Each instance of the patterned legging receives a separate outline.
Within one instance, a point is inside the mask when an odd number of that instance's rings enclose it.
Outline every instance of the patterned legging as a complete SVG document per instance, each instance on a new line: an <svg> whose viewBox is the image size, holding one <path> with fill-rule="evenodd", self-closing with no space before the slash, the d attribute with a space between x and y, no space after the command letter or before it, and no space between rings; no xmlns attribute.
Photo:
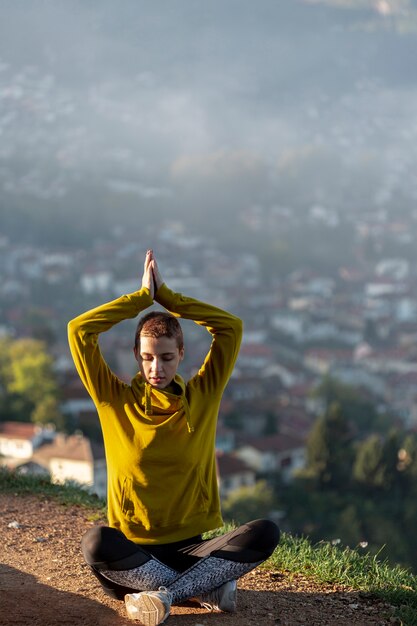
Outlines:
<svg viewBox="0 0 417 626"><path fill-rule="evenodd" d="M279 528L270 520L255 520L241 526L235 530L210 540L204 540L199 536L175 543L151 546L141 546L129 540L118 530L108 527L94 527L85 534L82 540L82 548L85 559L107 594L118 599L123 599L125 594L145 590L154 590L161 586L167 587L172 594L174 603L209 592L230 580L238 578L256 567L271 555L279 541Z"/></svg>

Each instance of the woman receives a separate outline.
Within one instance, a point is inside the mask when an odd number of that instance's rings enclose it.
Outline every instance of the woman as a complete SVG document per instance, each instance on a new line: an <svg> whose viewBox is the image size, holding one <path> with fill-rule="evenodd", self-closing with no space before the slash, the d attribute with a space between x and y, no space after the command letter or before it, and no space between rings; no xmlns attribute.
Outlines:
<svg viewBox="0 0 417 626"><path fill-rule="evenodd" d="M163 281L152 250L147 250L141 289L87 312L69 322L69 344L76 368L97 409L103 433L108 473L108 527L96 527L87 532L82 541L83 555L107 593L119 599L125 598L129 616L148 626L161 623L168 617L171 605L193 597L214 610L236 611L236 579L251 570L271 555L279 540L279 529L270 520L256 520L218 538L202 541L201 533L222 526L215 462L215 437L218 411L224 389L233 370L241 342L242 324L238 318L215 307L171 291ZM167 310L149 312L138 323L133 351L138 364L138 372L129 385L123 382L110 370L99 349L98 336L123 320L133 318L155 302ZM178 317L193 320L212 334L211 346L198 373L185 383L177 371L184 354L183 336Z"/></svg>

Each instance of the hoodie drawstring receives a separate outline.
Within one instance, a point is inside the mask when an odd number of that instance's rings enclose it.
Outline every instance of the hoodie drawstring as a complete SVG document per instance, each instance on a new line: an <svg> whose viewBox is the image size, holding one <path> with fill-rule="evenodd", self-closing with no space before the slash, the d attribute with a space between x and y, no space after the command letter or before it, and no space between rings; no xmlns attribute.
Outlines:
<svg viewBox="0 0 417 626"><path fill-rule="evenodd" d="M183 403L188 430L189 434L190 433L194 432L194 427L192 424L191 419L191 415L189 406L188 401L185 395L183 397Z"/></svg>

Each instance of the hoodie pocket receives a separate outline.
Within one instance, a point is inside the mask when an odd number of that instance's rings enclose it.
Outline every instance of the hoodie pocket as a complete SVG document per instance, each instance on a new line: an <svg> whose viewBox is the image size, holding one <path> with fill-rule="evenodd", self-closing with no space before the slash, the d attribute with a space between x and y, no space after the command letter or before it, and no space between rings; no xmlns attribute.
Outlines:
<svg viewBox="0 0 417 626"><path fill-rule="evenodd" d="M125 477L123 482L121 502L121 510L126 520L132 524L142 526L148 531L152 528L160 528L185 524L191 519L199 514L206 512L209 508L209 496L207 484L200 469L196 472L188 475L188 480L181 481L181 476L171 483L160 483L152 489L144 488L137 484L130 478Z"/></svg>
<svg viewBox="0 0 417 626"><path fill-rule="evenodd" d="M121 510L127 520L143 527L148 531L151 527L148 510L137 495L133 485L133 481L131 478L125 477L123 482L121 502Z"/></svg>

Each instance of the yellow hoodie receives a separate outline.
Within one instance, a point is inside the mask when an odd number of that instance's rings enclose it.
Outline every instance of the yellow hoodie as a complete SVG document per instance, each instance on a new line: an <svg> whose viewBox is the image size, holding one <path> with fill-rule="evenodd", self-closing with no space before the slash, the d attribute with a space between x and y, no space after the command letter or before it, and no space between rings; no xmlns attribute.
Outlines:
<svg viewBox="0 0 417 626"><path fill-rule="evenodd" d="M215 461L215 439L218 410L224 388L232 372L239 350L243 326L239 318L212 306L173 292L163 283L154 299L177 317L191 319L208 330L213 337L210 349L198 373L187 383L177 374L168 390L155 388L148 384L139 372L128 385L123 382L111 371L101 354L97 336L122 320L133 318L154 303L146 287L84 313L68 324L69 344L76 368L97 409L103 433L108 471L108 518L110 526L120 529L130 540L144 544L176 542L222 525Z"/></svg>

